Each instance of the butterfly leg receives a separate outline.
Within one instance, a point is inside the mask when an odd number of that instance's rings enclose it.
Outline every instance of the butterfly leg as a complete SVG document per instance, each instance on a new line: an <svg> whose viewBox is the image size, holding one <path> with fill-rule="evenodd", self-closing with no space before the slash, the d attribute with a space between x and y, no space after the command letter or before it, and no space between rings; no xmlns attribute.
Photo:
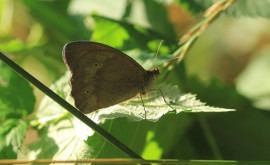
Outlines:
<svg viewBox="0 0 270 165"><path fill-rule="evenodd" d="M140 97L144 108L145 114L145 121L146 119L146 111L143 99L142 98L142 94L140 92Z"/></svg>
<svg viewBox="0 0 270 165"><path fill-rule="evenodd" d="M160 90L162 89L152 89L149 91L159 91L162 96L165 103L173 110L174 110L176 109L172 107L166 100L162 91Z"/></svg>

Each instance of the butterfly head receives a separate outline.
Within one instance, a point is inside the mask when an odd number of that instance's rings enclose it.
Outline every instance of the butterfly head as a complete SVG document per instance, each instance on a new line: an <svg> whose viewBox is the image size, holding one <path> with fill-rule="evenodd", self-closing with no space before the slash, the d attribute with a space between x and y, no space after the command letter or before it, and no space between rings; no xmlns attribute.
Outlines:
<svg viewBox="0 0 270 165"><path fill-rule="evenodd" d="M160 69L157 67L156 67L152 69L147 71L147 74L149 78L151 78L155 80L160 74Z"/></svg>
<svg viewBox="0 0 270 165"><path fill-rule="evenodd" d="M160 75L160 69L157 67L156 67L152 69L152 74L153 72L154 77L156 77Z"/></svg>
<svg viewBox="0 0 270 165"><path fill-rule="evenodd" d="M144 83L143 90L142 88L141 94L144 94L148 92L152 87L155 81L160 74L159 69L160 68L156 67L154 68L146 71L147 75L145 78Z"/></svg>

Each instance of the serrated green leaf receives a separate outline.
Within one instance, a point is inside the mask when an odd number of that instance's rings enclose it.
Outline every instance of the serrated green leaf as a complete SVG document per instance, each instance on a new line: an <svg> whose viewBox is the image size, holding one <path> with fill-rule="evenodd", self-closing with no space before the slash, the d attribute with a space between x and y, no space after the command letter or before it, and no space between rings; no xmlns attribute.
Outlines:
<svg viewBox="0 0 270 165"><path fill-rule="evenodd" d="M28 123L22 120L12 119L8 119L0 125L0 152L4 149L9 146L12 146L12 151L15 153L17 153L21 146L24 138L25 137L25 133L27 129Z"/></svg>
<svg viewBox="0 0 270 165"><path fill-rule="evenodd" d="M7 144L11 144L13 148L14 153L15 152L19 152L18 151L21 147L23 140L25 136L26 131L28 126L27 122L26 122L22 120L17 120L16 123L17 125L11 129L9 133L6 136L6 142Z"/></svg>
<svg viewBox="0 0 270 165"><path fill-rule="evenodd" d="M144 108L140 98L135 98L128 102L129 103L124 103L100 110L99 109L99 113L101 119L121 117L126 117L136 121L145 119L145 110L146 112L146 119L150 121L156 121L160 119L164 115L172 111L176 114L183 112L190 112L194 113L203 112L223 112L234 111L231 109L216 108L208 106L196 99L195 95L181 93L177 87L168 85L161 84L155 86L154 89L160 89L164 95L164 99L159 91L149 92L149 98L145 98ZM169 103L171 107L163 100L165 99Z"/></svg>
<svg viewBox="0 0 270 165"><path fill-rule="evenodd" d="M76 135L73 125L73 117L69 116L71 117L63 119L57 122L53 122L47 123L46 127L45 127L39 131L40 138L38 142L29 146L25 152L25 155L29 155L31 158L40 159L57 159L68 160L72 159L73 160L82 159L84 158L84 154L90 154L91 156L91 148L88 148L88 147L85 142L79 139ZM42 149L39 147L42 146Z"/></svg>

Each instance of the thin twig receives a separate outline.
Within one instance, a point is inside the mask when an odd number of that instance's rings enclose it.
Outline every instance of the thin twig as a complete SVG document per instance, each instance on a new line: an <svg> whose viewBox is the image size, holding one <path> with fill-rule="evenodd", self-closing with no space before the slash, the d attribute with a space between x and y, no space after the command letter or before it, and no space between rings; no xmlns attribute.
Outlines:
<svg viewBox="0 0 270 165"><path fill-rule="evenodd" d="M200 22L196 25L184 35L180 38L179 43L180 47L174 52L174 56L177 56L177 63L180 63L183 59L192 46L201 34L217 19L222 12L223 12L234 3L238 0L222 0L214 4L207 10L206 11L204 15L205 17L205 19ZM174 61L170 61L169 65L176 61L175 59Z"/></svg>

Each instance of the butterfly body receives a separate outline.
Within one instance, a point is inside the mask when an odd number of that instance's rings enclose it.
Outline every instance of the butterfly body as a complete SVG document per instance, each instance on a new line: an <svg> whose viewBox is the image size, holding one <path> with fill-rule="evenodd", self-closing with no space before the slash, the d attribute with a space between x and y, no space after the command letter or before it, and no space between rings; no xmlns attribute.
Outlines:
<svg viewBox="0 0 270 165"><path fill-rule="evenodd" d="M103 44L87 41L75 41L65 45L63 51L63 58L67 66L72 74L69 82L71 87L71 95L74 99L76 107L83 113L89 113L101 108L105 108L119 103L129 99L137 95L138 93L145 94L150 90L156 78L159 74L159 69L155 68L151 70L146 71L143 67L130 57L118 50Z"/></svg>

